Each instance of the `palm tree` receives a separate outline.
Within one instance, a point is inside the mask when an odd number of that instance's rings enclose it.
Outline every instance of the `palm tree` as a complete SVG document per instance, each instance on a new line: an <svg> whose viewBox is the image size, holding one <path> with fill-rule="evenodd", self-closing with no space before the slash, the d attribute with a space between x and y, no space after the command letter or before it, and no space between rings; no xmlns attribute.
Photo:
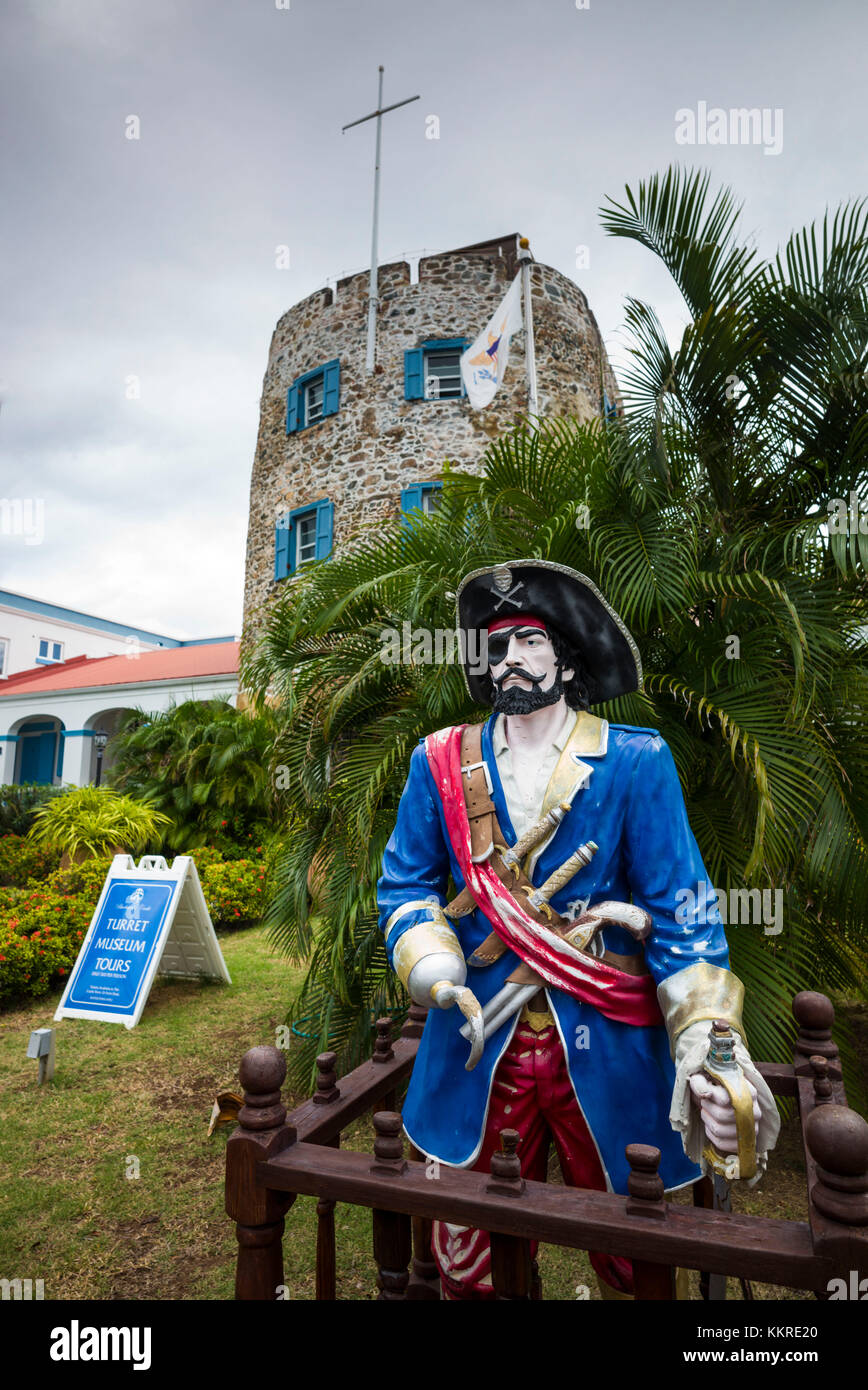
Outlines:
<svg viewBox="0 0 868 1390"><path fill-rule="evenodd" d="M209 842L231 849L232 844L269 833L277 813L278 789L270 772L274 722L266 703L258 714L236 709L227 699L188 700L159 715L131 710L112 744L115 755L111 778L114 787L145 800L171 818L171 825L165 836L165 848L171 852L184 852Z"/></svg>
<svg viewBox="0 0 868 1390"><path fill-rule="evenodd" d="M865 489L868 434L866 374L868 241L864 209L852 207L793 237L780 255L766 264L735 239L737 211L728 191L709 198L707 177L670 171L602 212L609 233L636 238L662 258L683 293L691 319L677 351L671 351L653 309L629 300L632 366L624 381L626 413L608 426L545 421L536 433L521 428L488 448L482 477L446 469L439 511L377 528L348 551L303 572L272 607L257 651L246 660L245 683L280 704L275 759L290 768L291 833L284 842L269 919L277 945L309 966L302 990L290 1009L305 1042L289 1058L295 1082L307 1082L314 1054L329 1045L347 1066L368 1051L371 1015L407 1002L387 966L376 919L375 882L414 742L434 728L482 716L468 699L457 664L391 664L382 659L387 629L452 627L452 594L462 573L485 564L529 554L566 563L593 578L634 632L647 670L644 690L598 710L611 720L659 728L674 753L694 829L710 876L720 890L754 888L782 895L781 933L750 925L730 931L734 967L748 985L747 1029L754 1056L785 1057L791 1033L788 1002L797 989L818 984L851 988L863 978L864 905L868 898L868 785L865 539L830 529L829 502Z"/></svg>

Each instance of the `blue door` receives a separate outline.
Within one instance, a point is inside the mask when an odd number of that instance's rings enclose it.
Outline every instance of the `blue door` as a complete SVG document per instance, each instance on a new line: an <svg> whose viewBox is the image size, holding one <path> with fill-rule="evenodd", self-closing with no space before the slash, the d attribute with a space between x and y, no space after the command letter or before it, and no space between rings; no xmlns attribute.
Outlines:
<svg viewBox="0 0 868 1390"><path fill-rule="evenodd" d="M33 731L26 726L21 730L19 740L21 749L20 764L18 779L19 783L53 784L54 779L54 768L57 743L57 734L56 730L37 725L39 732Z"/></svg>

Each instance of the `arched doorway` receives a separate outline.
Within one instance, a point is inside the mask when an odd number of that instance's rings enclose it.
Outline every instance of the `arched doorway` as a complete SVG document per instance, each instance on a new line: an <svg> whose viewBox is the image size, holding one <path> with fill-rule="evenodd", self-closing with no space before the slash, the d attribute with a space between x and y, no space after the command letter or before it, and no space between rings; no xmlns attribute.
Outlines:
<svg viewBox="0 0 868 1390"><path fill-rule="evenodd" d="M113 707L91 715L86 721L86 728L94 732L107 735L107 740L101 751L96 737L91 739L92 751L89 781L96 783L98 771L100 783L104 784L107 773L114 764L114 754L112 742L125 716L132 712L128 707Z"/></svg>

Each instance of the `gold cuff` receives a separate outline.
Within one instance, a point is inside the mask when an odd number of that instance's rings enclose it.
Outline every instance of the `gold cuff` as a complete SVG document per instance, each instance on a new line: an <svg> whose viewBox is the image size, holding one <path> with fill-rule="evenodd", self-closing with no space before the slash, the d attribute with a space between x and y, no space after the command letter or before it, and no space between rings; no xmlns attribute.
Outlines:
<svg viewBox="0 0 868 1390"><path fill-rule="evenodd" d="M442 909L437 899L432 897L427 899L409 901L403 904L392 913L386 922L384 931L385 941L388 942L389 935L401 917L411 912L423 909L430 911L434 917L442 916Z"/></svg>
<svg viewBox="0 0 868 1390"><path fill-rule="evenodd" d="M425 903L435 913L434 920L416 924L403 933L395 945L393 955L393 968L404 986L408 988L409 977L414 967L425 957L444 953L457 957L464 965L464 956L458 939L438 905Z"/></svg>
<svg viewBox="0 0 868 1390"><path fill-rule="evenodd" d="M676 1038L690 1025L696 1021L721 1019L730 1024L744 1040L745 1036L742 1015L744 987L740 979L730 971L706 962L697 962L667 978L658 987L658 998L670 1041L671 1050L674 1056Z"/></svg>

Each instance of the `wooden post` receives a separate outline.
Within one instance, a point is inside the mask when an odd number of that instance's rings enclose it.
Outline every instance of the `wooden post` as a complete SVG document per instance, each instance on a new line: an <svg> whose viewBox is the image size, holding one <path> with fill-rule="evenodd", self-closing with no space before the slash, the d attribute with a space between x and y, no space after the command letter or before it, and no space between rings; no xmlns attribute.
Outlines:
<svg viewBox="0 0 868 1390"><path fill-rule="evenodd" d="M378 1270L377 1283L379 1290L378 1301L402 1301L406 1299L410 1275L408 1267L412 1252L410 1216L400 1212L372 1209L373 1251ZM376 1136L374 1144L374 1162L371 1166L371 1172L382 1176L383 1180L391 1184L398 1181L408 1166L403 1154L402 1124L400 1113L381 1111L374 1114L373 1120Z"/></svg>
<svg viewBox="0 0 868 1390"><path fill-rule="evenodd" d="M624 1206L628 1215L659 1221L666 1220L668 1209L664 1197L664 1183L658 1172L661 1154L657 1147L641 1144L629 1144L625 1152L632 1171L628 1179L628 1197ZM633 1259L632 1263L634 1282L634 1296L636 1300L675 1300L675 1272L672 1267L649 1261Z"/></svg>
<svg viewBox="0 0 868 1390"><path fill-rule="evenodd" d="M441 1301L441 1287L438 1267L432 1256L432 1242L433 1220L421 1217L413 1217L411 1222L412 1232L413 1254L407 1297L409 1301ZM410 1157L412 1161L426 1163L426 1155L411 1144L410 1149Z"/></svg>
<svg viewBox="0 0 868 1390"><path fill-rule="evenodd" d="M335 1200L321 1198L316 1204L317 1226L316 1263L316 1301L336 1301L336 1287ZM317 1074L317 1088L313 1100L318 1105L334 1104L340 1097L340 1092L336 1084L335 1064L337 1055L330 1050L316 1057ZM328 1147L340 1147L340 1135L328 1141Z"/></svg>
<svg viewBox="0 0 868 1390"><path fill-rule="evenodd" d="M428 1012L423 1006L411 1003L406 1020L401 1030L401 1037L412 1039L421 1039Z"/></svg>
<svg viewBox="0 0 868 1390"><path fill-rule="evenodd" d="M694 1207L702 1209L713 1210L714 1204L714 1194L712 1178L704 1176L694 1182L692 1186ZM700 1298L707 1301L709 1297L709 1281L710 1277L708 1271L699 1271Z"/></svg>
<svg viewBox="0 0 868 1390"><path fill-rule="evenodd" d="M835 1104L823 1104L810 1112L805 1124L805 1137L811 1160L815 1166L816 1179L810 1190L810 1204L822 1217L811 1222L815 1250L833 1261L845 1279L855 1270L858 1278L868 1276L868 1123L854 1110Z"/></svg>
<svg viewBox="0 0 868 1390"><path fill-rule="evenodd" d="M530 1240L526 1238L491 1232L490 1237L492 1284L496 1300L525 1301L532 1299L534 1285ZM491 1154L491 1178L486 1185L486 1192L522 1198L526 1185L521 1173L521 1164L517 1151L520 1137L517 1131L505 1128L500 1135L502 1151Z"/></svg>
<svg viewBox="0 0 868 1390"><path fill-rule="evenodd" d="M295 1130L285 1124L286 1112L281 1102L280 1088L286 1074L286 1062L283 1053L273 1046L258 1046L247 1052L241 1062L239 1073L244 1092L244 1105L239 1112L239 1124L227 1141L225 1200L227 1214L235 1221L239 1248L236 1267L235 1298L242 1300L275 1300L283 1294L282 1239L285 1213L295 1199L294 1194L273 1191L256 1185L256 1166L262 1160L272 1158L295 1141Z"/></svg>
<svg viewBox="0 0 868 1390"><path fill-rule="evenodd" d="M831 1030L834 1019L834 1007L826 995L812 991L803 991L794 997L792 1008L799 1029L795 1044L795 1070L797 1075L812 1076L811 1057L822 1056L828 1061L828 1075L833 1082L841 1079L839 1051L832 1037Z"/></svg>

